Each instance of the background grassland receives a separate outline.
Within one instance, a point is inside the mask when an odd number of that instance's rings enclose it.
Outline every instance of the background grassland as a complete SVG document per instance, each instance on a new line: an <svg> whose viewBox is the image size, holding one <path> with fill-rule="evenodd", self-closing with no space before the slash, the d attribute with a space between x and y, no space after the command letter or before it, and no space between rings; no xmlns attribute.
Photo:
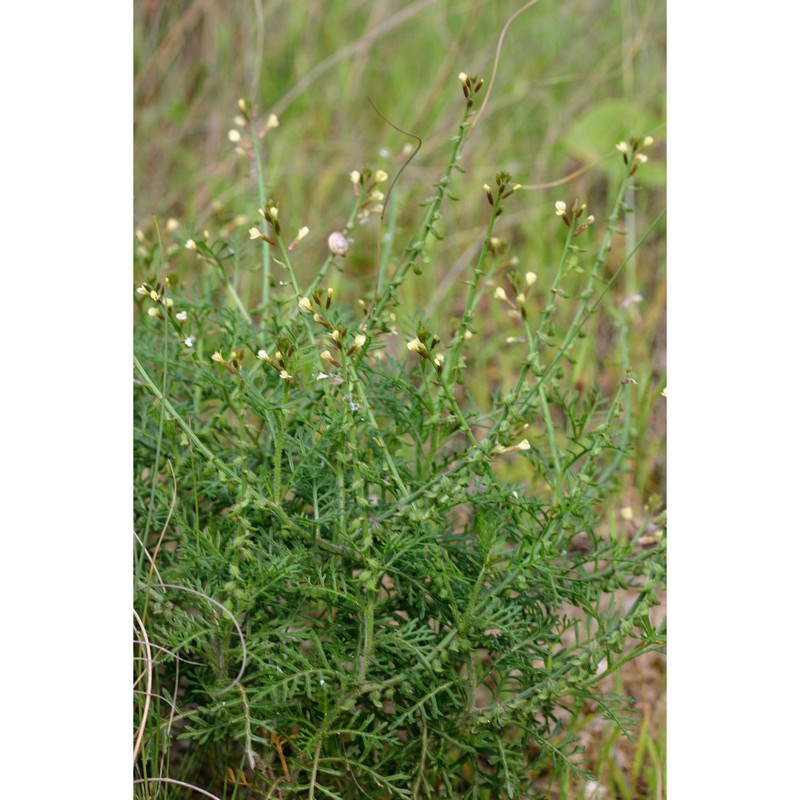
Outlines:
<svg viewBox="0 0 800 800"><path fill-rule="evenodd" d="M490 80L499 38L506 20L523 5L522 0L420 0L416 2L340 0L290 1L139 0L134 4L135 62L135 223L145 244L154 242L170 217L179 221L175 244L208 231L211 240L226 238L234 245L239 295L253 307L259 301L261 254L246 232L258 222L258 193L250 163L236 153L228 137L240 96L253 99L262 127L269 113L278 113L281 124L263 140L270 194L280 202L282 223L290 230L307 224L311 231L295 262L301 285L308 285L325 253L328 233L343 226L353 201L348 172L366 167L396 175L410 139L386 124L369 102L397 126L422 138L422 147L394 187L385 222L410 237L419 207L439 179L461 111L460 70ZM609 277L646 230L656 221L576 351L579 381L611 392L629 367L638 383L632 420L634 459L606 519L610 534L623 536L636 525L644 507L663 507L665 410L665 244L663 219L665 160L665 4L659 0L542 0L516 18L506 33L488 105L470 134L455 191L460 201L442 206L444 240L430 243L430 264L402 288L407 305L428 316L449 320L463 305L463 286L481 242L488 207L481 186L505 169L525 188L510 199L496 231L521 272L537 272L537 301L545 302L549 276L561 247L561 221L554 215L554 201L580 199L601 224L621 160L613 144L630 136L654 136L649 161L638 171L640 190L627 198L630 209L608 259ZM634 743L621 744L587 708L582 731L605 797L660 797L663 791L663 668L655 655L622 676L623 690L638 699L646 722ZM471 373L489 378L467 386L477 406L517 377L519 352L505 340L517 333L499 303L486 294L480 317L482 347L471 349ZM358 243L331 284L355 299L374 285L377 220L374 216L353 234ZM177 246L167 257L168 272L190 286L201 268L194 255ZM621 325L629 327L627 364L610 334ZM134 281L148 280L156 266L140 253ZM552 788L555 796L572 796L569 784ZM642 297L620 313L624 298ZM632 521L619 514L624 506L632 509Z"/></svg>

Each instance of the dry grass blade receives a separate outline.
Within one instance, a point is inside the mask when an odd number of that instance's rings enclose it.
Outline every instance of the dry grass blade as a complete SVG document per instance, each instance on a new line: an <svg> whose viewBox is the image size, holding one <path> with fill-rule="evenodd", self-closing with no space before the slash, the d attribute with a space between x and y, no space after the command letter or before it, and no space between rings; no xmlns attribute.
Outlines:
<svg viewBox="0 0 800 800"><path fill-rule="evenodd" d="M240 640L242 648L242 663L239 672L233 681L221 691L217 693L218 697L236 686L243 676L246 666L247 658L247 654L244 634L240 626L232 612L221 603L217 601L200 591L184 586L173 584L158 583L152 585L155 587L188 592L204 599L219 609L230 618L236 630Z"/></svg>
<svg viewBox="0 0 800 800"><path fill-rule="evenodd" d="M136 737L133 758L135 764L140 749L147 719L149 711L152 686L152 671L153 661L148 638L146 630L142 621L134 608L133 612L142 635L142 640L144 644L147 662L146 675L147 673L147 683L145 703L142 715L142 719Z"/></svg>

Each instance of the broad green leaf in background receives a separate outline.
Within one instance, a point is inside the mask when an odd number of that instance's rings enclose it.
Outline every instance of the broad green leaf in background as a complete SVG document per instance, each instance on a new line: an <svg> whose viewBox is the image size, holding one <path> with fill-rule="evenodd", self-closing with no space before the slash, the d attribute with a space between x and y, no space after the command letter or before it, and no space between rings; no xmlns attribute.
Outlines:
<svg viewBox="0 0 800 800"><path fill-rule="evenodd" d="M624 100L608 100L596 104L575 120L563 139L570 154L585 163L592 163L606 158L617 143L632 136L641 137L652 134L658 143L663 126L662 121L647 109ZM664 187L666 180L666 168L664 162L650 156L646 169L637 171L637 182L652 187ZM603 160L600 167L609 171L617 167L614 160Z"/></svg>

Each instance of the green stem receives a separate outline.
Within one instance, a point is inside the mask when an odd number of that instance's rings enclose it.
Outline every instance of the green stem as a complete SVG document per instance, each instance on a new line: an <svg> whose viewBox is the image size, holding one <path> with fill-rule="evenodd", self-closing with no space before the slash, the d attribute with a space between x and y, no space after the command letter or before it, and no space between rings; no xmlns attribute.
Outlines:
<svg viewBox="0 0 800 800"><path fill-rule="evenodd" d="M158 399L167 413L178 425L193 444L195 449L205 457L209 465L216 469L219 475L224 477L230 483L242 484L244 479L238 475L216 456L209 449L197 436L192 429L153 381L138 359L134 355L134 365L152 394ZM310 532L293 521L279 504L261 494L250 486L247 487L251 497L273 513L282 525L307 540L316 542L320 547L338 555L353 555L350 551L343 547L323 539L318 539Z"/></svg>
<svg viewBox="0 0 800 800"><path fill-rule="evenodd" d="M261 323L262 330L266 327L266 323L270 301L271 281L271 267L270 246L268 242L263 242L262 257L262 272ZM250 129L253 153L255 158L256 174L260 207L266 211L267 200L266 193L266 178L260 152L260 141L253 121L250 121ZM262 219L261 230L264 235L269 235L269 227L266 219Z"/></svg>
<svg viewBox="0 0 800 800"><path fill-rule="evenodd" d="M453 380L458 377L460 355L464 344L467 331L472 331L472 321L474 316L480 281L481 277L486 274L484 264L490 249L493 231L497 218L501 212L501 201L499 195L493 204L489 223L481 251L476 262L464 311L456 334L448 349L446 373L442 384L452 385Z"/></svg>
<svg viewBox="0 0 800 800"><path fill-rule="evenodd" d="M372 310L368 326L368 331L379 323L386 306L395 296L396 290L403 282L408 271L424 251L426 238L439 218L439 209L445 195L449 193L449 186L452 173L460 156L460 151L469 127L468 118L472 114L471 107L467 105L457 133L454 138L450 156L444 175L437 184L437 190L428 207L428 211L416 232L413 240L406 251L407 255L403 263L397 268L386 289L377 300Z"/></svg>

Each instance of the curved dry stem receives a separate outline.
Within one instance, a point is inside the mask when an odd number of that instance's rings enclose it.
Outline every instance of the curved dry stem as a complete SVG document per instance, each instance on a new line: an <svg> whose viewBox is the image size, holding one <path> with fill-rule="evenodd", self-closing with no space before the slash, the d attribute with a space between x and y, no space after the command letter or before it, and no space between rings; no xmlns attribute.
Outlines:
<svg viewBox="0 0 800 800"><path fill-rule="evenodd" d="M215 795L187 782L182 781L175 779L163 777L147 777L149 778L136 779L132 782L135 784L158 782L169 783L182 786L190 789L214 800L220 800L220 798Z"/></svg>
<svg viewBox="0 0 800 800"><path fill-rule="evenodd" d="M135 609L132 610L141 632L147 658L147 683L145 703L140 726L137 732L133 756L133 761L135 765L141 745L149 710L152 687L152 666L153 664L149 641L146 630L142 621Z"/></svg>
<svg viewBox="0 0 800 800"><path fill-rule="evenodd" d="M525 190L540 190L557 187L568 183L585 173L593 169L599 164L606 159L599 159L580 168L571 172L562 178L548 182L537 184L522 184L520 189Z"/></svg>
<svg viewBox="0 0 800 800"><path fill-rule="evenodd" d="M415 149L403 163L391 183L386 193L380 219L382 225L384 220L385 214L393 188L402 173L421 149L422 143L422 139L415 134L408 131L403 130L393 123L381 113L370 98L368 97L368 101L378 116L395 130L404 135L413 138L417 141L417 145ZM380 245L381 237L379 234L378 241Z"/></svg>
<svg viewBox="0 0 800 800"><path fill-rule="evenodd" d="M357 40L352 42L319 63L305 74L269 111L279 116L294 100L317 81L319 77L338 63L351 55L358 53L425 8L434 4L438 0L418 0L420 1L400 11Z"/></svg>
<svg viewBox="0 0 800 800"><path fill-rule="evenodd" d="M172 584L156 583L153 587L172 589L188 592L204 599L221 610L225 614L230 618L235 628L240 639L242 650L242 663L239 672L233 682L214 695L219 696L236 686L243 676L247 660L247 654L244 634L240 626L232 612L221 603L217 601L200 591L184 586Z"/></svg>
<svg viewBox="0 0 800 800"><path fill-rule="evenodd" d="M175 473L170 459L167 459L167 464L169 467L173 481L173 492L171 501L166 519L155 548L151 560L151 569L148 578L148 584L155 569L155 563L164 537L174 510L177 497L177 482Z"/></svg>
<svg viewBox="0 0 800 800"><path fill-rule="evenodd" d="M153 698L166 702L171 708L173 713L177 713L177 707L172 699L156 694L150 694L144 690L140 689L134 689L134 694L143 695L148 699ZM172 717L172 713L170 716Z"/></svg>
<svg viewBox="0 0 800 800"><path fill-rule="evenodd" d="M182 657L168 648L163 647L154 643L150 643L150 647L152 651L160 651L167 654L178 662L182 662L186 664L197 666L204 666L203 662L196 662ZM141 639L135 639L135 644L141 644L143 643ZM143 657L134 657L134 660L140 659L144 661ZM157 659L154 659L154 664Z"/></svg>
<svg viewBox="0 0 800 800"><path fill-rule="evenodd" d="M142 540L135 531L133 533L135 538L144 551L146 556L152 565L154 571L159 581L163 580L160 575L160 574L155 566L153 559L149 552L146 548Z"/></svg>
<svg viewBox="0 0 800 800"><path fill-rule="evenodd" d="M472 123L470 131L474 129L483 113L489 99L493 86L499 62L500 55L504 39L509 27L516 17L529 8L538 2L538 0L531 0L520 8L509 17L504 25L499 38L496 50L494 64L491 77L482 103Z"/></svg>

